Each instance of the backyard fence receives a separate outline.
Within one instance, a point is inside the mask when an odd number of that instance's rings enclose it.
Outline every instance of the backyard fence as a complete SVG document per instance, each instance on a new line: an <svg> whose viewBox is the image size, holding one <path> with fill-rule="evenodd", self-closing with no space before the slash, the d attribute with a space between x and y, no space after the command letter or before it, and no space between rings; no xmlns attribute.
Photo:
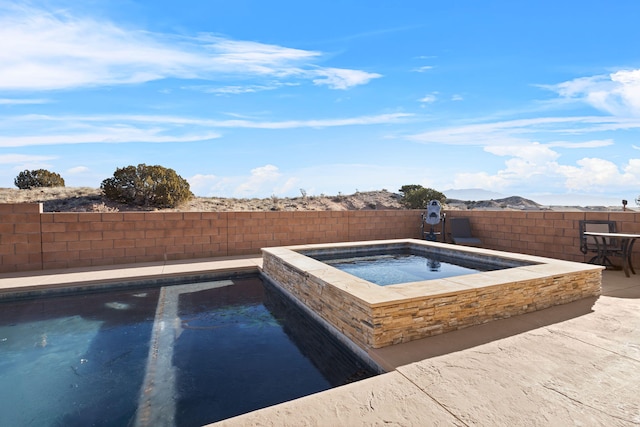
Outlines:
<svg viewBox="0 0 640 427"><path fill-rule="evenodd" d="M421 237L421 210L411 210L220 212L130 212L108 213L42 213L42 204L0 204L0 273L82 267L259 254L261 247ZM618 222L618 232L640 233L640 213L631 212L483 211L445 211L447 218L462 216L469 217L473 234L482 240L482 247L581 262L588 258L580 252L578 225L580 220L609 220Z"/></svg>

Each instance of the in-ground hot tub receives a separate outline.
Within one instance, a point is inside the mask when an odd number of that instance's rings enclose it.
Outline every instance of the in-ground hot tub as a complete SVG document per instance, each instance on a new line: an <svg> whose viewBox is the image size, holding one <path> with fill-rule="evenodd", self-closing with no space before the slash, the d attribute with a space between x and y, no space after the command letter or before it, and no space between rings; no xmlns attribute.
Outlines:
<svg viewBox="0 0 640 427"><path fill-rule="evenodd" d="M435 335L494 320L534 311L600 294L602 267L541 257L411 239L308 245L268 248L263 249L263 274L363 349L378 348ZM383 251L428 255L478 264L486 263L497 267L491 270L436 279L381 286L340 270L318 259L354 257Z"/></svg>

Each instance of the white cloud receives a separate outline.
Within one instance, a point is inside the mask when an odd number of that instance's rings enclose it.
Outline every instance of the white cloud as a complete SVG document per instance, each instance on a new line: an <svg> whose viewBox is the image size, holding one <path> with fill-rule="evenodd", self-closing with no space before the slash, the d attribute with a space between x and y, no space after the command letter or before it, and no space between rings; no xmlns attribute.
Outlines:
<svg viewBox="0 0 640 427"><path fill-rule="evenodd" d="M407 139L426 144L437 144L482 147L485 152L506 158L502 168L494 172L473 172L473 166L467 166L467 171L455 175L452 185L456 188L479 187L505 192L511 189L538 191L539 187L558 192L576 191L593 192L627 191L631 188L640 186L640 174L633 159L625 166L603 159L592 157L561 162L561 153L582 150L591 150L595 156L598 149L616 145L613 139L601 139L581 138L581 136L618 130L637 129L640 125L640 118L608 116L579 116L575 117L544 117L472 124L435 129L407 136ZM580 81L582 89L593 82ZM624 145L619 143L617 149L623 149ZM486 167L478 164L480 170ZM566 88L568 94L572 89Z"/></svg>
<svg viewBox="0 0 640 427"><path fill-rule="evenodd" d="M317 85L326 85L333 89L347 89L354 86L366 84L373 79L383 77L379 74L366 72L358 70L354 70L333 68L320 68L314 71L309 71L304 73L316 78L313 79L313 83Z"/></svg>
<svg viewBox="0 0 640 427"><path fill-rule="evenodd" d="M451 98L452 101L462 101L464 99L462 95L457 94L453 94Z"/></svg>
<svg viewBox="0 0 640 427"><path fill-rule="evenodd" d="M471 173L465 173L456 173L452 186L454 188L477 188L490 189L493 191L500 191L507 188L510 183L501 174L491 175L485 172Z"/></svg>
<svg viewBox="0 0 640 427"><path fill-rule="evenodd" d="M558 84L544 87L556 91L562 98L582 101L597 109L616 116L626 117L630 116L635 117L640 116L640 69L632 69L630 70L620 70L607 75L601 75L579 78Z"/></svg>
<svg viewBox="0 0 640 427"><path fill-rule="evenodd" d="M197 174L187 179L190 185L191 192L197 195L210 197L216 195L216 189L222 180L215 175L209 174L205 175L201 174Z"/></svg>
<svg viewBox="0 0 640 427"><path fill-rule="evenodd" d="M290 194L296 190L299 185L300 179L296 177L287 178L283 184L274 188L274 195L283 195Z"/></svg>
<svg viewBox="0 0 640 427"><path fill-rule="evenodd" d="M431 93L433 94L429 94L420 99L419 98L419 102L424 103L432 103L436 101L437 99L436 93Z"/></svg>
<svg viewBox="0 0 640 427"><path fill-rule="evenodd" d="M219 138L220 134L214 133L188 134L176 135L163 134L162 129L145 129L128 126L108 126L97 127L75 133L69 131L65 132L53 132L40 135L12 136L0 136L0 147L17 147L47 145L72 144L99 143L118 143L141 142L153 143L188 142L201 141Z"/></svg>
<svg viewBox="0 0 640 427"><path fill-rule="evenodd" d="M43 162L51 160L57 158L57 156L46 156L40 155L36 156L32 155L14 154L5 154L0 156L0 164L21 164L28 163Z"/></svg>
<svg viewBox="0 0 640 427"><path fill-rule="evenodd" d="M50 101L46 99L16 99L4 98L0 98L0 105L32 105L49 103Z"/></svg>
<svg viewBox="0 0 640 427"><path fill-rule="evenodd" d="M414 68L412 71L421 73L424 72L428 71L434 68L433 66L420 66L422 67Z"/></svg>
<svg viewBox="0 0 640 427"><path fill-rule="evenodd" d="M528 139L520 137L519 134L533 132L532 128L542 125L553 124L565 121L574 121L571 119L546 118L540 119L517 120L498 122L474 124L443 128L428 131L417 134L408 135L407 139L418 142L425 143L438 143L450 145L465 145L482 146L497 145L502 146L513 145L517 145L524 142L529 143Z"/></svg>
<svg viewBox="0 0 640 427"><path fill-rule="evenodd" d="M556 141L546 144L547 146L552 147L557 147L574 149L589 148L597 148L609 146L614 145L614 141L611 139L607 139L603 140L596 140L577 142L560 141Z"/></svg>
<svg viewBox="0 0 640 427"><path fill-rule="evenodd" d="M519 158L527 161L528 163L543 164L557 160L559 154L555 152L548 147L535 142L525 146L491 146L485 147L485 151L500 156L506 156Z"/></svg>
<svg viewBox="0 0 640 427"><path fill-rule="evenodd" d="M255 121L242 119L218 120L173 116L133 115L75 116L55 116L31 115L8 117L0 120L4 133L0 138L0 147L12 147L61 144L143 142L153 143L190 142L216 139L222 137L215 129L226 128L276 129L314 128L371 125L394 123L399 123L413 115L404 113L386 114L333 119L325 119L294 121ZM26 134L25 129L32 133Z"/></svg>
<svg viewBox="0 0 640 427"><path fill-rule="evenodd" d="M141 30L129 30L102 19L83 16L75 16L65 11L48 11L31 7L26 3L0 2L0 89L21 90L42 90L69 89L91 86L139 83L168 78L217 80L232 77L267 77L271 79L311 79L316 85L326 85L333 89L345 89L366 83L381 75L358 70L320 67L317 63L321 59L322 53L250 41L232 40L207 34L190 37L152 33Z"/></svg>
<svg viewBox="0 0 640 427"><path fill-rule="evenodd" d="M271 194L280 195L291 190L292 186L295 185L296 179L292 177L285 177L276 166L268 164L263 166L252 169L248 175L240 175L223 177L212 174L196 174L188 179L192 192L195 194L208 197L264 197L264 194Z"/></svg>
<svg viewBox="0 0 640 427"><path fill-rule="evenodd" d="M599 189L605 189L614 190L631 186L636 186L640 185L640 159L630 159L628 163L621 172L618 166L611 162L600 158L584 158L576 162L578 166L564 166L559 169L566 178L565 183L567 189L578 191L591 191Z"/></svg>
<svg viewBox="0 0 640 427"><path fill-rule="evenodd" d="M277 181L282 175L277 167L271 164L252 169L250 177L235 189L235 194L245 197L250 197L255 196L258 194L264 193L264 187Z"/></svg>
<svg viewBox="0 0 640 427"><path fill-rule="evenodd" d="M450 145L489 146L524 145L530 144L532 138L539 139L540 135L547 134L553 136L558 135L578 135L586 133L640 128L640 119L593 116L579 116L575 117L544 117L529 119L521 119L447 127L405 136L409 140L424 143L438 143ZM562 146L566 148L585 148L610 145L611 139L576 142L569 142L563 141L551 142L547 145Z"/></svg>
<svg viewBox="0 0 640 427"><path fill-rule="evenodd" d="M588 158L582 159L571 165L560 164L560 153L553 148L573 150L580 149L595 149L614 145L613 139L595 139L579 141L553 140L547 143L532 141L531 138L549 137L553 138L556 134L567 135L581 133L581 127L586 125L585 134L593 127L604 126L612 128L626 128L632 126L633 120L596 117L566 117L562 118L541 118L476 124L440 129L409 136L409 138L424 143L438 143L450 145L482 146L485 152L507 158L504 163L504 167L493 174L485 172L465 172L456 174L453 183L454 188L479 187L500 191L507 191L511 188L545 188L560 191L579 191L592 192L616 188L623 189L640 182L640 176L631 165L624 170L613 163L603 159Z"/></svg>
<svg viewBox="0 0 640 427"><path fill-rule="evenodd" d="M0 175L6 175L9 170L16 172L18 171L40 169L49 169L53 166L49 163L53 160L58 159L58 156L48 155L35 155L13 154L0 155L0 164L9 166L1 168Z"/></svg>
<svg viewBox="0 0 640 427"><path fill-rule="evenodd" d="M67 173L72 175L83 174L89 172L90 170L88 167L84 166L78 166L66 170Z"/></svg>
<svg viewBox="0 0 640 427"><path fill-rule="evenodd" d="M524 150L520 147L491 147L486 150L498 155L511 157L505 161L505 167L494 174L490 174L486 172L470 173L465 172L456 174L453 183L454 188L484 188L496 191L510 191L510 189L531 190L544 188L550 191L596 193L608 193L640 186L640 159L630 159L625 166L619 167L610 161L598 158L584 158L576 161L575 165L563 165L557 162L559 155L546 147L539 145L534 145Z"/></svg>
<svg viewBox="0 0 640 427"><path fill-rule="evenodd" d="M205 93L213 93L219 95L234 95L246 93L253 93L272 90L277 89L283 85L273 85L269 86L265 85L248 85L244 86L236 85L228 86L214 88L205 89Z"/></svg>

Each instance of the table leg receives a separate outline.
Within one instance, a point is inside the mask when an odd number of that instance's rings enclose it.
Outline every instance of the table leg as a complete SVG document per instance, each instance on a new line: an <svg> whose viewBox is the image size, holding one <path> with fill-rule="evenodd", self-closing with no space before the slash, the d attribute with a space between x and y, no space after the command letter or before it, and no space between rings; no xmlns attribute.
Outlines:
<svg viewBox="0 0 640 427"><path fill-rule="evenodd" d="M626 260L628 268L630 269L633 274L636 274L632 262L632 252L633 246L635 242L635 238L633 239L629 239L629 241L626 247ZM629 276L628 271L626 271L627 275L628 278Z"/></svg>
<svg viewBox="0 0 640 427"><path fill-rule="evenodd" d="M629 240L627 239L621 239L622 256L623 268L626 277L630 277L628 265L629 265L629 261L630 253L628 250L629 246Z"/></svg>
<svg viewBox="0 0 640 427"><path fill-rule="evenodd" d="M606 239L602 237L602 244L599 240L598 236L594 236L594 240L596 244L596 246L597 256L592 259L592 261L595 260L595 263L600 265L604 265L606 264L605 260L606 256Z"/></svg>

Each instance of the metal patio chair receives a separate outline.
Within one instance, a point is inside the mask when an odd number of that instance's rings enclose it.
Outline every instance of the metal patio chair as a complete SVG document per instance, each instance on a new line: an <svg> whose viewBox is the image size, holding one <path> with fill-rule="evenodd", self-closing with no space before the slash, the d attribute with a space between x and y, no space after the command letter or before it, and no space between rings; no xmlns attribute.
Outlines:
<svg viewBox="0 0 640 427"><path fill-rule="evenodd" d="M587 262L589 263L602 265L606 267L619 268L611 261L610 257L624 257L624 252L621 242L617 239L605 237L599 240L593 236L584 235L585 232L617 233L616 222L607 220L579 220L580 248L581 252L586 255L590 253L596 254Z"/></svg>

